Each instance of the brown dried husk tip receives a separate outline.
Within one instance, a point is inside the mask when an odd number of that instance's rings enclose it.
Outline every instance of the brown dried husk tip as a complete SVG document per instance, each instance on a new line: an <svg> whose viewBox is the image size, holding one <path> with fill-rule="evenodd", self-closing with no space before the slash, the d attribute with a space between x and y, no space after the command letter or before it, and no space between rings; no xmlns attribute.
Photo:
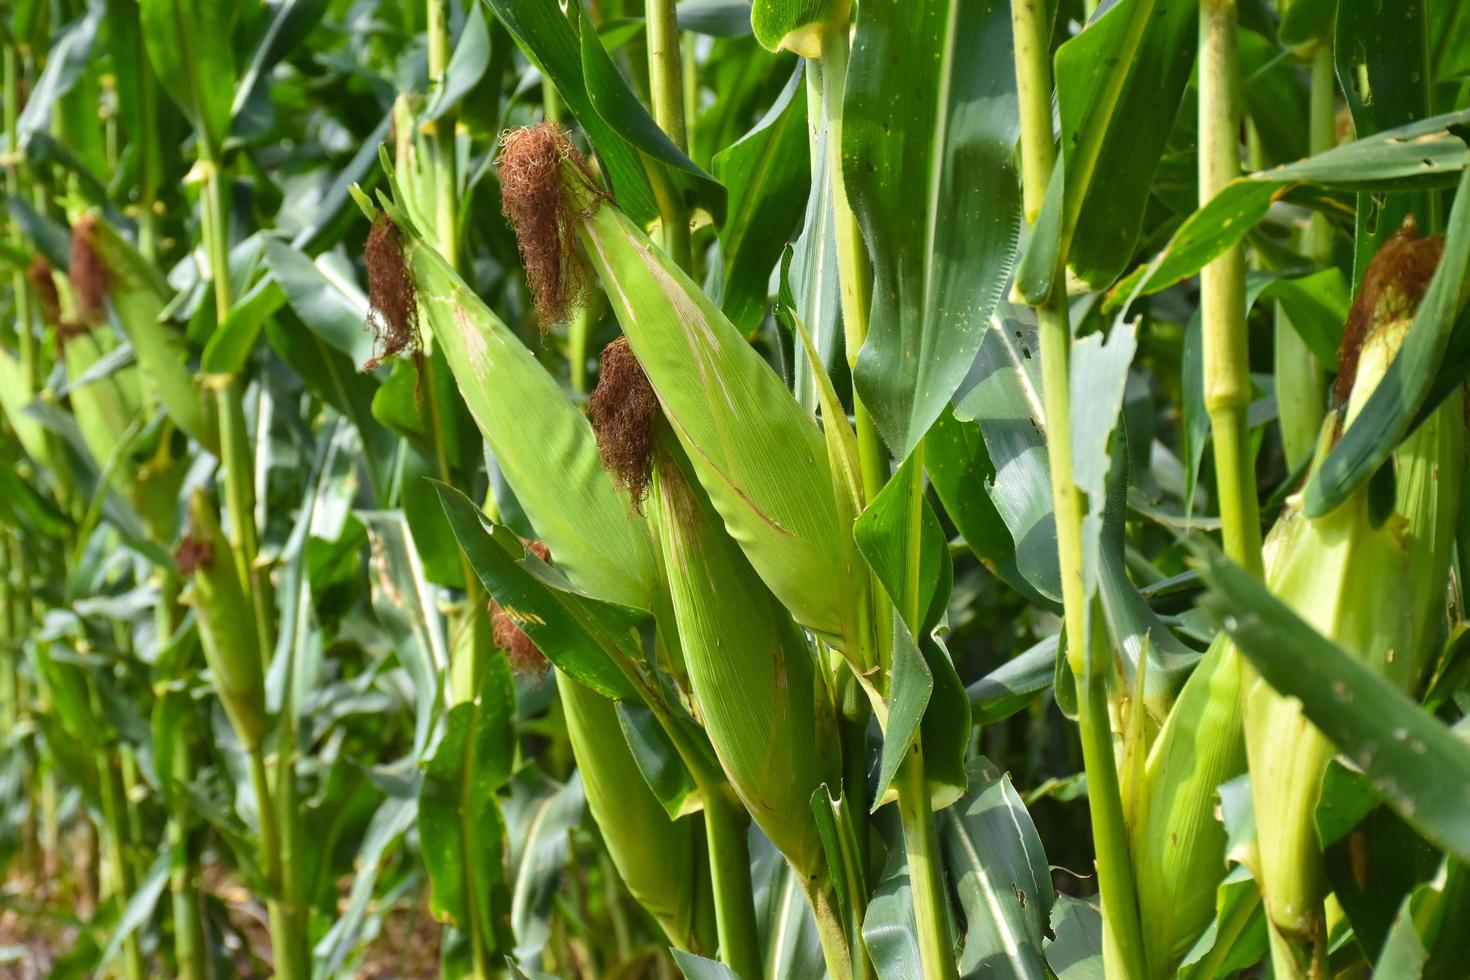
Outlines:
<svg viewBox="0 0 1470 980"><path fill-rule="evenodd" d="M522 629L510 613L496 601L490 600L489 608L491 615L492 635L496 647L505 651L512 670L518 676L539 680L544 679L549 667L549 661L537 645ZM550 562L550 551L543 542L523 540L523 544L544 562Z"/></svg>
<svg viewBox="0 0 1470 980"><path fill-rule="evenodd" d="M213 562L213 548L209 542L195 537L191 534L184 536L180 542L175 554L178 572L181 576L188 577L201 568L207 569Z"/></svg>
<svg viewBox="0 0 1470 980"><path fill-rule="evenodd" d="M535 126L511 130L502 135L497 165L502 197L502 212L514 229L536 311L543 331L552 325L564 322L583 299L591 274L587 260L575 242L576 221L580 218L567 198L561 179L562 162L569 162L584 174L593 205L606 196L580 153L556 123L542 123Z"/></svg>
<svg viewBox="0 0 1470 980"><path fill-rule="evenodd" d="M70 265L68 275L76 296L78 320L83 324L92 325L101 321L104 311L105 293L107 282L107 270L95 249L93 239L97 218L90 214L78 220L72 228Z"/></svg>
<svg viewBox="0 0 1470 980"><path fill-rule="evenodd" d="M1415 217L1409 214L1399 230L1380 247L1365 269L1362 283L1352 304L1344 329L1343 341L1338 353L1339 372L1333 387L1335 400L1344 404L1348 399L1356 376L1361 350L1374 324L1412 315L1416 310L1441 259L1444 243L1441 236L1421 237Z"/></svg>
<svg viewBox="0 0 1470 980"><path fill-rule="evenodd" d="M363 367L369 371L391 356L407 350L418 351L420 343L416 284L402 254L401 232L391 218L381 212L375 219L364 247L364 257L368 275L370 308L366 325L374 337L375 354Z"/></svg>
<svg viewBox="0 0 1470 980"><path fill-rule="evenodd" d="M26 275L37 297L43 321L47 326L58 326L61 318L59 293L56 286L51 266L42 255L36 254L29 266Z"/></svg>
<svg viewBox="0 0 1470 980"><path fill-rule="evenodd" d="M619 488L627 492L635 508L641 510L641 504L646 499L651 478L656 436L655 431L660 409L657 397L626 337L619 337L605 348L600 357L599 381L588 402L588 409L603 465Z"/></svg>

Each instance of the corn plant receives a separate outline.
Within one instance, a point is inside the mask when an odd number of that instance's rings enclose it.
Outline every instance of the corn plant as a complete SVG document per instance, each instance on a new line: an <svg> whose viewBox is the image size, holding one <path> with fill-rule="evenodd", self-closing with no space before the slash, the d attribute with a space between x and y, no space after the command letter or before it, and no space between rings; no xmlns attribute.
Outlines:
<svg viewBox="0 0 1470 980"><path fill-rule="evenodd" d="M1470 13L1455 0L1399 5L1352 0L909 0L16 0L0 12L5 170L0 342L0 963L24 976L880 977L1458 977L1470 974L1470 772L1466 377L1470 375Z"/></svg>

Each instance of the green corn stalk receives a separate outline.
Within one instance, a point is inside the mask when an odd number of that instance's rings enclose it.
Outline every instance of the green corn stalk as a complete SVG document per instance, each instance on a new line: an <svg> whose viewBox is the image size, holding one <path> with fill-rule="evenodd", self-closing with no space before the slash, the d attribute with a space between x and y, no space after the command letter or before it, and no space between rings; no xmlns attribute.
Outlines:
<svg viewBox="0 0 1470 980"><path fill-rule="evenodd" d="M583 780L587 801L612 861L633 898L655 917L668 939L675 947L710 956L714 951L714 909L700 835L691 816L672 820L648 786L627 745L613 703L558 671L556 684L564 709L573 752Z"/></svg>
<svg viewBox="0 0 1470 980"><path fill-rule="evenodd" d="M1394 452L1395 491L1393 512L1380 521L1373 512L1373 486L1364 487L1334 511L1313 520L1291 506L1268 543L1269 587L1319 630L1405 690L1416 685L1436 636L1434 617L1443 615L1449 564L1449 543L1458 511L1465 446L1463 394L1457 390ZM1244 681L1245 737L1252 782L1259 851L1258 877L1273 926L1273 961L1284 971L1306 974L1321 955L1326 932L1322 906L1325 886L1314 815L1323 775L1336 749L1303 715L1298 702L1280 696L1249 670ZM1380 274L1370 267L1358 300L1371 306L1344 417L1350 425L1384 375L1412 321L1417 302L1388 264ZM1329 418L1318 457L1331 442L1335 419ZM1398 243L1395 239L1375 259L1375 265ZM1375 292L1365 285L1376 278L1382 286Z"/></svg>

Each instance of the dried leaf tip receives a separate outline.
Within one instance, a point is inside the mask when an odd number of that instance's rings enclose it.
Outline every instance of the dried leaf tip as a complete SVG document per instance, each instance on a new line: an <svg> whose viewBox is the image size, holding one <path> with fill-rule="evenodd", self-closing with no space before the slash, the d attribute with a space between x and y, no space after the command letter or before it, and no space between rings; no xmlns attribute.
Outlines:
<svg viewBox="0 0 1470 980"><path fill-rule="evenodd" d="M600 357L599 381L588 402L588 408L604 468L611 474L616 485L628 493L635 508L640 509L647 495L652 476L655 430L660 411L657 397L626 337L619 337L605 348Z"/></svg>
<svg viewBox="0 0 1470 980"><path fill-rule="evenodd" d="M77 304L77 318L81 324L92 325L101 321L104 311L105 293L107 282L107 269L95 249L94 236L97 219L94 215L85 215L72 226L70 265L68 276L75 292Z"/></svg>
<svg viewBox="0 0 1470 980"><path fill-rule="evenodd" d="M389 357L405 350L418 351L420 341L416 284L402 254L401 232L391 218L381 212L374 221L364 247L364 258L368 273L370 306L367 325L374 338L375 354L363 367L370 371Z"/></svg>
<svg viewBox="0 0 1470 980"><path fill-rule="evenodd" d="M1352 390L1362 347L1378 325L1414 314L1441 259L1444 243L1441 236L1421 237L1415 217L1411 214L1405 218L1403 225L1378 249L1364 271L1363 281L1353 301L1344 329L1343 341L1338 353L1339 372L1333 387L1335 401L1346 403Z"/></svg>
<svg viewBox="0 0 1470 980"><path fill-rule="evenodd" d="M550 122L511 130L502 135L496 163L501 186L502 212L514 229L532 297L543 330L566 320L583 298L591 275L587 260L575 243L575 224L585 206L569 200L562 178L563 163L568 163L583 176L593 205L604 196L584 159L559 126Z"/></svg>

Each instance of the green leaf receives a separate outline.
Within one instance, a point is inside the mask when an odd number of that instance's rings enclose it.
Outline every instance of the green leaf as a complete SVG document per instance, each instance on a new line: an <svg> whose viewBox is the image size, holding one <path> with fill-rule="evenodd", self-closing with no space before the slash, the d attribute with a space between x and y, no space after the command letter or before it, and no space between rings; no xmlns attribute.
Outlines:
<svg viewBox="0 0 1470 980"><path fill-rule="evenodd" d="M914 911L914 903L905 854L901 849L894 849L889 854L887 866L874 894L870 899L862 925L863 939L877 976L886 980L919 980L923 977Z"/></svg>
<svg viewBox="0 0 1470 980"><path fill-rule="evenodd" d="M265 260L272 278L284 293L287 301L306 326L324 342L348 357L356 370L372 356L372 338L367 326L369 314L368 300L359 287L351 270L338 254L328 253L315 260L276 238L267 238L264 247Z"/></svg>
<svg viewBox="0 0 1470 980"><path fill-rule="evenodd" d="M361 837L354 863L356 868L343 911L313 948L314 966L324 975L336 975L348 958L363 940L364 927L385 854L418 821L418 802L416 797L397 798L389 797L378 806Z"/></svg>
<svg viewBox="0 0 1470 980"><path fill-rule="evenodd" d="M1343 191L1387 191L1411 188L1432 188L1453 185L1470 159L1470 147L1466 144L1463 127L1470 125L1470 108L1437 116L1345 144L1302 161L1251 174L1233 181L1183 223L1154 261L1134 271L1112 289L1110 304L1125 301L1137 294L1152 294L1198 273L1208 262L1239 241L1260 221L1273 201L1302 184Z"/></svg>
<svg viewBox="0 0 1470 980"><path fill-rule="evenodd" d="M509 529L491 522L461 491L437 482L433 485L456 538L483 585L515 622L559 668L606 697L617 699L636 697L636 691L614 657L631 662L630 650L638 650L636 628L641 616L633 611L578 594L554 571L529 552Z"/></svg>
<svg viewBox="0 0 1470 980"><path fill-rule="evenodd" d="M206 345L201 360L201 369L208 374L237 374L245 367L251 352L264 327L265 321L277 311L286 301L285 293L272 277L264 277L248 292L234 301L226 318L217 328Z"/></svg>
<svg viewBox="0 0 1470 980"><path fill-rule="evenodd" d="M1450 345L1463 284L1470 269L1470 168L1463 173L1449 219L1443 256L1418 307L1409 331L1391 365L1359 413L1324 459L1315 467L1305 492L1304 511L1308 517L1318 517L1332 511L1368 480L1410 431L1426 404L1437 371Z"/></svg>
<svg viewBox="0 0 1470 980"><path fill-rule="evenodd" d="M208 0L140 0L140 21L149 57L163 89L177 104L214 153L218 154L230 127L234 97L235 69L232 35L235 3Z"/></svg>
<svg viewBox="0 0 1470 980"><path fill-rule="evenodd" d="M947 874L958 894L965 921L964 948L957 967L962 977L983 969L985 976L1045 979L1049 976L1042 948L1054 895L1047 859L1029 814L1011 784L988 760L979 757L970 764L970 787L963 801L937 815L938 833L945 860Z"/></svg>
<svg viewBox="0 0 1470 980"><path fill-rule="evenodd" d="M1212 550L1202 554L1201 573L1209 587L1203 606L1218 621L1269 684L1284 695L1300 700L1306 716L1366 774L1391 808L1425 836L1464 860L1470 856L1470 824L1464 820L1466 802L1470 800L1470 746L1359 660L1318 633L1269 592L1263 584Z"/></svg>
<svg viewBox="0 0 1470 980"><path fill-rule="evenodd" d="M750 6L749 19L755 37L763 47L772 52L788 48L808 57L817 57L820 49L818 35L824 28L843 29L851 0L753 0Z"/></svg>
<svg viewBox="0 0 1470 980"><path fill-rule="evenodd" d="M1118 60L1131 9L1144 9L1145 3L1124 1L1112 6L1056 51L1055 69L1068 214L1077 215L1066 260L1076 275L1095 289L1109 285L1127 265L1138 241L1156 172L1184 98L1194 61L1198 4L1189 0L1155 0L1135 53L1125 63ZM1074 154L1087 129L1103 126L1100 150L1087 187L1076 187ZM1122 70L1128 74L1111 115L1103 117L1098 99L1109 73Z"/></svg>
<svg viewBox="0 0 1470 980"><path fill-rule="evenodd" d="M720 962L702 957L696 954L675 948L671 950L675 962L688 980L747 980L738 976L732 969Z"/></svg>
<svg viewBox="0 0 1470 980"><path fill-rule="evenodd" d="M882 805L898 768L916 739L934 687L933 675L902 619L894 615L891 678L889 682L887 726L884 733L879 773L872 808L874 812Z"/></svg>
<svg viewBox="0 0 1470 980"><path fill-rule="evenodd" d="M1047 962L1059 980L1105 980L1102 947L1102 919L1097 899L1080 899L1067 895L1058 896L1051 915L1051 924L1055 939L1046 946Z"/></svg>
<svg viewBox="0 0 1470 980"><path fill-rule="evenodd" d="M962 380L1005 287L1015 259L1020 219L1020 192L1012 155L1018 130L1009 12L1005 4L960 0L913 5L891 0L874 0L861 6L843 102L843 177L872 262L873 282L869 331L855 367L855 385L883 437L899 459L906 458L935 421Z"/></svg>
<svg viewBox="0 0 1470 980"><path fill-rule="evenodd" d="M803 69L799 66L773 105L748 133L714 156L713 174L729 189L728 215L719 232L723 265L722 292L718 298L724 313L745 334L757 329L767 309L771 272L797 225L811 185L808 158L806 90L802 82Z"/></svg>
<svg viewBox="0 0 1470 980"><path fill-rule="evenodd" d="M1179 980L1212 980L1226 971L1242 970L1259 961L1267 953L1267 926L1257 884L1245 866L1236 864L1216 889L1216 917L1182 960L1179 971ZM1221 951L1213 972L1206 972L1204 967L1218 947Z"/></svg>
<svg viewBox="0 0 1470 980"><path fill-rule="evenodd" d="M962 421L950 412L943 412L925 439L925 466L932 485L947 514L965 540L965 544L988 569L1034 604L1054 607L1054 601L1044 597L1022 573L1017 563L1017 546L990 493L974 491L993 485L997 475L988 453L980 426L971 420Z"/></svg>
<svg viewBox="0 0 1470 980"><path fill-rule="evenodd" d="M431 727L441 695L439 678L448 667L449 657L445 644L441 616L402 511L360 511L356 514L368 530L375 560L370 579L372 607L378 622L389 636L398 659L412 680L414 707L413 757L421 758L429 743Z"/></svg>
<svg viewBox="0 0 1470 980"><path fill-rule="evenodd" d="M599 157L621 207L643 227L658 216L658 208L638 151L607 123L594 107L584 73L581 43L568 18L557 5L538 0L484 0L514 37L533 65L555 85L563 101L586 132ZM572 16L581 17L578 5Z"/></svg>
<svg viewBox="0 0 1470 980"><path fill-rule="evenodd" d="M581 49L582 69L592 106L610 128L641 154L648 165L659 168L655 183L666 180L688 208L704 207L717 225L724 223L727 199L724 186L698 166L669 138L629 87L608 54L585 11L577 4L581 19Z"/></svg>
<svg viewBox="0 0 1470 980"><path fill-rule="evenodd" d="M16 122L16 146L11 150L24 150L32 134L44 133L49 127L53 108L77 83L88 66L99 25L104 18L105 8L100 4L88 4L85 13L59 30L46 47L45 66L25 97L23 110Z"/></svg>
<svg viewBox="0 0 1470 980"><path fill-rule="evenodd" d="M481 5L472 3L462 32L456 44L442 79L430 91L427 105L418 119L420 127L436 122L455 109L459 103L479 82L490 63L490 37Z"/></svg>
<svg viewBox="0 0 1470 980"><path fill-rule="evenodd" d="M504 659L491 660L478 700L458 703L444 715L442 737L425 763L418 798L418 825L423 859L431 882L431 908L437 917L467 931L475 931L492 943L496 933L491 919L496 893L504 893L503 842L504 825L495 793L509 777L515 741L511 725L514 714L514 689Z"/></svg>
<svg viewBox="0 0 1470 980"><path fill-rule="evenodd" d="M1051 686L1058 652L1059 635L1051 635L968 686L967 693L971 701L973 719L977 724L986 725L1004 720L1032 703Z"/></svg>
<svg viewBox="0 0 1470 980"><path fill-rule="evenodd" d="M581 782L573 777L560 786L550 782L527 809L522 818L506 806L507 826L515 841L511 856L513 884L510 907L510 926L515 939L514 955L520 962L532 962L540 956L551 934L550 918L570 852L570 835L581 822L585 808Z"/></svg>
<svg viewBox="0 0 1470 980"><path fill-rule="evenodd" d="M152 917L158 902L169 882L170 854L165 849L154 861L141 880L136 883L99 959L94 975L94 980L99 980L107 974L106 968L118 953L127 938L146 926Z"/></svg>
<svg viewBox="0 0 1470 980"><path fill-rule="evenodd" d="M646 706L627 701L617 702L617 717L628 748L643 778L665 809L671 821L689 812L691 802L697 802L698 788L672 742Z"/></svg>

